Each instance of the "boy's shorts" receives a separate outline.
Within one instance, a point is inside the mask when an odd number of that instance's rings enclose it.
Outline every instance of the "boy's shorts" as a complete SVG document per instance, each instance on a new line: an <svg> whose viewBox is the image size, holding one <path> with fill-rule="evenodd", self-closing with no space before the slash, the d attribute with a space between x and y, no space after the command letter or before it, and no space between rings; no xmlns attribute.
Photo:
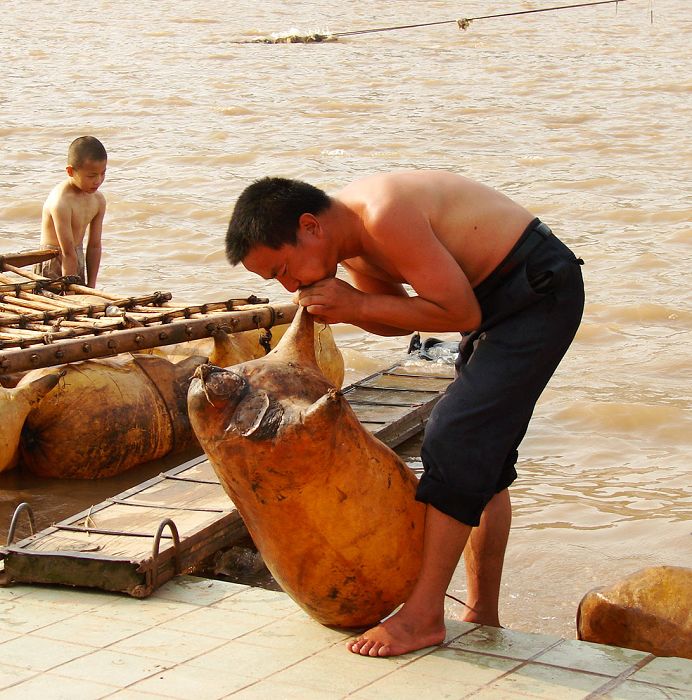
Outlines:
<svg viewBox="0 0 692 700"><path fill-rule="evenodd" d="M476 527L487 503L516 479L517 449L527 429L535 404L571 343L581 320L584 303L584 290L579 259L538 219L533 220L509 254L489 277L474 289L482 310L482 323L478 330L463 334L457 364L457 376L435 407L427 424L421 452L424 468L415 499L429 504L463 523Z"/></svg>
<svg viewBox="0 0 692 700"><path fill-rule="evenodd" d="M59 246L55 246L42 244L42 248L57 251L58 255L45 261L38 263L34 266L34 274L51 279L59 279L62 275L62 257ZM84 252L81 247L75 247L75 253L77 257L78 265L78 275L81 279L84 285L86 281L86 273Z"/></svg>

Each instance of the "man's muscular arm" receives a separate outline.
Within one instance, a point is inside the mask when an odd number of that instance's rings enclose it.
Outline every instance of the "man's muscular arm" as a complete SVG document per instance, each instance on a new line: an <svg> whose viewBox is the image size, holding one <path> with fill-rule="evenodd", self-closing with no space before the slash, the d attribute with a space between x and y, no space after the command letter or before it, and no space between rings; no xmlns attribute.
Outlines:
<svg viewBox="0 0 692 700"><path fill-rule="evenodd" d="M327 322L345 322L385 335L400 335L415 331L436 332L467 331L477 328L481 320L480 308L470 283L459 264L437 238L424 216L415 208L400 202L395 209L392 205L368 222L369 248L360 258L366 269L378 270L378 261L385 260L390 273L382 272L382 278L391 277L391 271L396 270L397 277L412 287L415 294L408 295L401 284L358 271L358 260L345 261L344 265L352 278L354 286L336 279L326 279L300 290L299 303Z"/></svg>

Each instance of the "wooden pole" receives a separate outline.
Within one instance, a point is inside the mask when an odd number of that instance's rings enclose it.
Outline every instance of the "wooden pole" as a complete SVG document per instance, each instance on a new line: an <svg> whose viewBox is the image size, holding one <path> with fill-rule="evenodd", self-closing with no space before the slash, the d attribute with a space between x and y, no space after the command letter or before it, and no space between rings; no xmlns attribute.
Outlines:
<svg viewBox="0 0 692 700"><path fill-rule="evenodd" d="M229 299L223 302L212 302L200 305L184 307L172 306L174 307L162 306L162 299L171 299L171 293L156 292L155 294L138 297L123 298L115 302L95 304L72 304L64 309L33 313L23 313L17 309L16 305L0 303L0 311L12 312L12 314L0 315L0 326L22 325L32 322L46 322L62 318L77 319L97 316L104 313L109 306L125 309L134 318L145 323L158 322L169 322L176 318L208 313L224 309L228 311L235 310L243 310L238 307L268 303L268 299L256 297ZM16 297L5 296L5 301L12 302ZM158 304L154 307L140 306L149 303ZM69 300L69 296L60 298ZM4 297L0 294L0 300Z"/></svg>
<svg viewBox="0 0 692 700"><path fill-rule="evenodd" d="M22 293L16 297L5 297L3 305L25 310L30 309L37 311L55 311L63 307L51 303L45 297L30 294ZM21 314L21 311L16 312Z"/></svg>
<svg viewBox="0 0 692 700"><path fill-rule="evenodd" d="M23 266L36 264L48 260L57 256L58 251L50 249L40 249L42 250L20 252L0 255L0 269L3 269L6 265Z"/></svg>
<svg viewBox="0 0 692 700"><path fill-rule="evenodd" d="M68 284L68 289L76 293L95 295L110 300L118 300L120 297L101 291L96 290L90 287L76 284ZM21 269L8 263L6 260L3 264L3 269L14 273L29 280L38 281L45 280L46 278L27 270Z"/></svg>
<svg viewBox="0 0 692 700"><path fill-rule="evenodd" d="M101 333L123 329L115 327L115 324L88 327L78 322L71 326L71 322L65 322L59 327L51 328L47 327L20 329L13 329L12 336L0 333L0 340L4 349L17 348L42 347L39 343L48 339L51 344L66 338L94 337L94 333Z"/></svg>
<svg viewBox="0 0 692 700"><path fill-rule="evenodd" d="M41 294L36 294L24 291L19 291L14 295L10 297L4 295L5 301L13 303L21 303L17 300L23 300L27 303L23 304L32 308L50 310L64 308L65 304L60 296L53 293L48 290L43 290ZM6 283L12 281L0 273L0 282ZM38 278L39 280L44 278Z"/></svg>
<svg viewBox="0 0 692 700"><path fill-rule="evenodd" d="M20 291L35 292L40 292L42 288L42 283L38 281L28 281L24 282L8 282L0 284L0 293L12 293L16 294Z"/></svg>
<svg viewBox="0 0 692 700"><path fill-rule="evenodd" d="M232 333L261 328L270 328L275 325L289 323L296 313L297 306L293 304L259 306L252 309L230 311L199 319L177 321L163 325L107 332L87 339L82 338L63 340L46 345L0 352L0 375L26 371L32 369L57 365L87 359L109 356L209 337L219 330Z"/></svg>

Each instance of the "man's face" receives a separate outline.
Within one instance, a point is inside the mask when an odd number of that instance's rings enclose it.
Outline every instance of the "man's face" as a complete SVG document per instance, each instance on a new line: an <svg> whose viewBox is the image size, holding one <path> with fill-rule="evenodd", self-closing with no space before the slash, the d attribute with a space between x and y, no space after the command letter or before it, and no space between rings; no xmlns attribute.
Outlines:
<svg viewBox="0 0 692 700"><path fill-rule="evenodd" d="M295 245L285 244L278 249L274 249L263 245L255 246L245 257L242 262L246 269L261 276L265 279L277 279L288 292L295 292L300 288L308 286L324 278L333 277L336 273L336 268L332 269L325 257L321 239L299 232L297 241Z"/></svg>

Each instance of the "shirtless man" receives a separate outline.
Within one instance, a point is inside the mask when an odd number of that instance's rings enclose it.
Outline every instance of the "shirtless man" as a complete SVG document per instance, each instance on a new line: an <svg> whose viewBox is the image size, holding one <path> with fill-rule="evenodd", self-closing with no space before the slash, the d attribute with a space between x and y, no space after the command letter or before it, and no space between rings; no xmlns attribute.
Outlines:
<svg viewBox="0 0 692 700"><path fill-rule="evenodd" d="M405 171L375 175L352 183L333 197L303 182L268 177L251 184L239 197L229 224L226 242L227 258L268 279L275 278L311 313L326 323L346 322L381 335L462 331L456 378L436 406L427 425L421 453L424 469L415 498L427 504L421 573L409 598L396 613L348 644L353 653L372 656L399 655L444 641L444 596L463 552L467 578L467 621L499 627L498 601L503 563L512 515L508 487L516 477L517 451L537 400L574 337L582 315L584 298L580 262L539 219L503 194L457 174L439 171ZM350 283L336 277L339 262L350 276Z"/></svg>
<svg viewBox="0 0 692 700"><path fill-rule="evenodd" d="M35 266L35 273L53 279L67 275L78 276L90 287L95 287L101 258L102 225L106 209L106 199L98 189L105 179L107 160L106 150L97 138L90 136L83 136L73 141L68 150L67 178L53 188L43 206L41 230L41 246L58 251L58 256ZM85 259L83 242L88 227L89 231Z"/></svg>

